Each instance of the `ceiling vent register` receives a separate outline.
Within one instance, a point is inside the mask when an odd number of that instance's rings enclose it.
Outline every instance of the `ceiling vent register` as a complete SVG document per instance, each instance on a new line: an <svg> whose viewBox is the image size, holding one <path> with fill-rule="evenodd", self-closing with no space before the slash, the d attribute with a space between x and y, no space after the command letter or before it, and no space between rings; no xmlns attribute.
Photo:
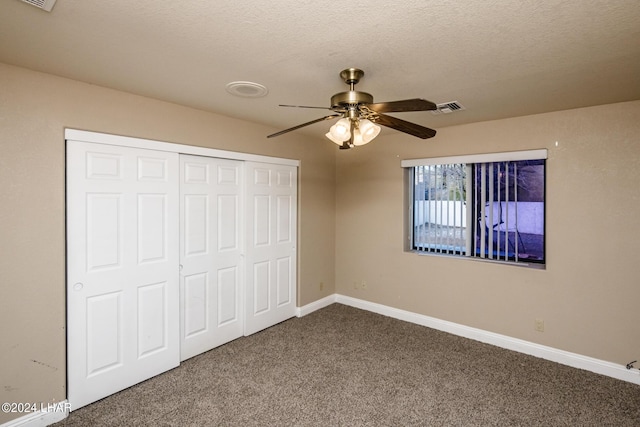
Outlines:
<svg viewBox="0 0 640 427"><path fill-rule="evenodd" d="M448 114L458 111L467 109L457 101L450 101L452 102L441 103L436 105L437 109L430 112L435 115L443 114Z"/></svg>
<svg viewBox="0 0 640 427"><path fill-rule="evenodd" d="M20 0L26 3L39 8L48 12L51 12L52 9L56 1L57 0Z"/></svg>

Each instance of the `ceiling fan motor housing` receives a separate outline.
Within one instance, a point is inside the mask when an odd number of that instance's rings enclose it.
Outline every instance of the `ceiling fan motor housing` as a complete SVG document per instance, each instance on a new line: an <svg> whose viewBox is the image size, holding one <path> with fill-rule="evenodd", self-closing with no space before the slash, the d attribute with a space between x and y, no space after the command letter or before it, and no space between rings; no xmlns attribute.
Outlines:
<svg viewBox="0 0 640 427"><path fill-rule="evenodd" d="M348 91L339 93L332 96L331 101L332 108L348 107L350 105L368 104L373 103L373 96L369 93L354 91Z"/></svg>

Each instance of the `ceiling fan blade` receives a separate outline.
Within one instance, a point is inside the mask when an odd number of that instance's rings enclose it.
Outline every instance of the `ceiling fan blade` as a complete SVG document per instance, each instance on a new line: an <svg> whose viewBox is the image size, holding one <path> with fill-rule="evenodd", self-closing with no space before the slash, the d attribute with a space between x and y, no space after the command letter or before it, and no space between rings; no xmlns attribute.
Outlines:
<svg viewBox="0 0 640 427"><path fill-rule="evenodd" d="M374 123L395 129L402 132L424 139L430 138L436 136L436 131L432 129L394 117L382 114L377 114L372 120Z"/></svg>
<svg viewBox="0 0 640 427"><path fill-rule="evenodd" d="M411 99L388 102L365 104L369 109L379 113L392 112L426 111L431 110L437 110L437 106L432 102L424 99L416 98L415 99Z"/></svg>
<svg viewBox="0 0 640 427"><path fill-rule="evenodd" d="M328 110L332 108L327 107L308 106L298 105L279 104L280 107L285 107L300 108L319 109L323 109Z"/></svg>
<svg viewBox="0 0 640 427"><path fill-rule="evenodd" d="M334 115L330 115L317 119L298 125L284 130L267 136L267 138L270 138L278 136L301 128L321 121L328 120L340 117L343 115L335 114Z"/></svg>

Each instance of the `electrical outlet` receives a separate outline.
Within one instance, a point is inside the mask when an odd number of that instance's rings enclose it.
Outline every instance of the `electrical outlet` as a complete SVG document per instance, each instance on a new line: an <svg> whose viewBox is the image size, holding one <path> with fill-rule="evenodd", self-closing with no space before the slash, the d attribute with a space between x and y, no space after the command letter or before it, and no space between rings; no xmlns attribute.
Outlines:
<svg viewBox="0 0 640 427"><path fill-rule="evenodd" d="M324 283L322 282L320 282L319 285L319 290L322 291L323 291L324 287Z"/></svg>
<svg viewBox="0 0 640 427"><path fill-rule="evenodd" d="M363 289L367 289L367 282L364 280L362 280L361 283L361 288Z"/></svg>
<svg viewBox="0 0 640 427"><path fill-rule="evenodd" d="M544 320L542 319L535 319L534 323L534 327L535 331L540 332L544 332Z"/></svg>

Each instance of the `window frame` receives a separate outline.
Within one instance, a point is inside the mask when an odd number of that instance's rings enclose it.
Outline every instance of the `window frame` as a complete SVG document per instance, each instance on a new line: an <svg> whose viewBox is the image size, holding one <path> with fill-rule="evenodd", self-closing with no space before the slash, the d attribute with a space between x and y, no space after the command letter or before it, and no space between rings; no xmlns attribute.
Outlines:
<svg viewBox="0 0 640 427"><path fill-rule="evenodd" d="M546 185L548 150L544 149L529 150L452 156L401 160L401 166L404 170L405 198L404 198L406 209L404 230L406 235L404 248L405 252L415 253L422 256L440 256L503 264L515 266L522 266L545 270L547 261L545 243L546 245ZM468 251L464 254L454 254L417 249L414 240L415 180L414 169L418 166L447 165L463 163L474 169L473 164L501 162L525 161L528 160L544 160L544 173L543 177L545 190L543 218L543 232L544 242L543 246L544 260L541 262L522 259L511 260L491 258L477 255L474 251ZM467 214L467 225L474 221Z"/></svg>

